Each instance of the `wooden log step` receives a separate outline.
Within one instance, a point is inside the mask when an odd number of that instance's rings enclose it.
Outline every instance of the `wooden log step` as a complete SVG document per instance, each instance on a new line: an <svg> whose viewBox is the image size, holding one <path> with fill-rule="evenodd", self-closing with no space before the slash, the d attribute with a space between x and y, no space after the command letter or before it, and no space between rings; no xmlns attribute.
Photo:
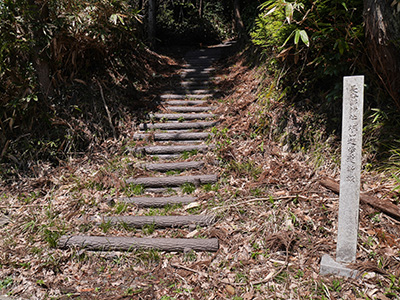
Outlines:
<svg viewBox="0 0 400 300"><path fill-rule="evenodd" d="M173 90L168 90L163 92L166 94L208 94L211 92L210 89L201 89L185 88L181 87L181 88L178 87ZM217 92L216 90L212 90L212 92Z"/></svg>
<svg viewBox="0 0 400 300"><path fill-rule="evenodd" d="M216 109L216 107L214 106L164 106L165 109L169 111L176 112L187 112L191 113L194 112L206 112L211 111Z"/></svg>
<svg viewBox="0 0 400 300"><path fill-rule="evenodd" d="M143 155L150 154L176 154L186 152L196 151L201 152L205 152L212 148L207 145L174 145L172 146L148 146L135 148L134 151L138 153L142 153Z"/></svg>
<svg viewBox="0 0 400 300"><path fill-rule="evenodd" d="M158 249L164 251L183 251L187 249L191 249L195 251L209 251L216 252L219 247L218 239L214 238L210 239L186 239L164 238L142 238L124 237L102 236L81 236L78 235L74 236L62 236L58 241L58 247L63 249L71 247L77 247L84 248L88 250L103 251L130 251L138 249Z"/></svg>
<svg viewBox="0 0 400 300"><path fill-rule="evenodd" d="M211 215L188 215L186 216L105 216L98 219L95 217L93 217L89 220L93 222L97 225L99 225L103 223L107 223L111 225L116 225L123 224L135 228L141 228L146 225L153 225L158 228L177 227L182 227L192 225L204 226L208 226L215 222L215 216Z"/></svg>
<svg viewBox="0 0 400 300"><path fill-rule="evenodd" d="M212 92L214 91L214 87L207 81L198 81L186 80L182 80L180 84L181 85L176 88L189 89L209 89L211 93Z"/></svg>
<svg viewBox="0 0 400 300"><path fill-rule="evenodd" d="M206 62L212 61L217 59L216 57L208 55L198 55L195 54L191 55L185 56L185 60L192 63L195 62L199 62L208 61ZM204 51L200 51L203 52L204 54Z"/></svg>
<svg viewBox="0 0 400 300"><path fill-rule="evenodd" d="M219 121L206 121L204 122L187 122L167 123L163 123L147 124L147 123L139 125L139 129L142 130L156 129L165 130L174 130L195 129L203 129L212 127L217 125Z"/></svg>
<svg viewBox="0 0 400 300"><path fill-rule="evenodd" d="M211 67L215 59L203 58L199 60L200 59L194 59L190 58L189 60L186 60L186 65L188 65L192 67L193 68L202 68Z"/></svg>
<svg viewBox="0 0 400 300"><path fill-rule="evenodd" d="M213 88L212 85L211 87L212 82L203 80L201 81L187 80L183 80L180 82L180 86L178 86L178 88L191 89L210 89L212 92Z"/></svg>
<svg viewBox="0 0 400 300"><path fill-rule="evenodd" d="M175 113L171 114L165 113L156 113L150 115L150 118L155 119L162 120L160 119L169 120L194 120L211 119L216 117L216 115L215 114L205 113Z"/></svg>
<svg viewBox="0 0 400 300"><path fill-rule="evenodd" d="M187 74L181 74L181 78L184 80L187 80L208 81L213 78L208 74L193 74L189 73Z"/></svg>
<svg viewBox="0 0 400 300"><path fill-rule="evenodd" d="M187 67L182 70L182 72L187 73L187 72L200 73L207 74L213 71L215 71L215 68L209 67L203 67L199 66L201 67Z"/></svg>
<svg viewBox="0 0 400 300"><path fill-rule="evenodd" d="M211 83L212 85L212 81L208 80L205 80L201 78L182 78L182 80L180 83L181 86L185 87L189 87L193 88L196 87L196 89L201 88L208 88Z"/></svg>
<svg viewBox="0 0 400 300"><path fill-rule="evenodd" d="M198 199L190 196L173 196L171 197L127 197L116 199L109 199L108 202L110 205L114 205L116 201L119 202L136 205L138 207L153 207L157 208L167 206L165 205L188 204L194 202Z"/></svg>
<svg viewBox="0 0 400 300"><path fill-rule="evenodd" d="M164 103L168 105L185 106L185 105L187 106L204 105L208 104L210 102L207 100L166 100Z"/></svg>
<svg viewBox="0 0 400 300"><path fill-rule="evenodd" d="M129 178L126 181L127 184L141 185L144 187L151 187L156 188L181 186L186 183L191 183L197 186L203 184L214 183L218 181L218 177L215 173L210 175L201 175L179 176L153 177L149 177Z"/></svg>
<svg viewBox="0 0 400 300"><path fill-rule="evenodd" d="M145 134L136 133L133 135L133 139L136 140L144 140L165 141L171 141L173 140L178 141L178 140L182 141L202 140L207 139L210 135L210 133L206 132L177 132L175 133L143 133Z"/></svg>
<svg viewBox="0 0 400 300"><path fill-rule="evenodd" d="M196 170L203 168L205 164L204 161L186 161L188 162L184 162L162 163L151 163L141 164L140 167L146 170L152 171L165 172L173 170L180 171L190 170L193 169L198 169Z"/></svg>
<svg viewBox="0 0 400 300"><path fill-rule="evenodd" d="M212 96L214 95L209 93L207 94L164 94L159 97L163 100L170 99L206 99L214 97Z"/></svg>

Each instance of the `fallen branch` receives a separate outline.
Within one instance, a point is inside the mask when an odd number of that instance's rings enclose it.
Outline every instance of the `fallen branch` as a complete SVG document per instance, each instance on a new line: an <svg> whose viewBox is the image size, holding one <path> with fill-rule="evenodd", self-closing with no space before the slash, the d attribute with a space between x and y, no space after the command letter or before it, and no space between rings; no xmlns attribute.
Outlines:
<svg viewBox="0 0 400 300"><path fill-rule="evenodd" d="M361 203L367 204L374 208L387 214L397 219L400 219L400 208L392 203L383 200L366 193L360 193L360 199ZM339 194L340 188L340 184L330 178L326 177L320 181L321 185L333 191L334 192Z"/></svg>

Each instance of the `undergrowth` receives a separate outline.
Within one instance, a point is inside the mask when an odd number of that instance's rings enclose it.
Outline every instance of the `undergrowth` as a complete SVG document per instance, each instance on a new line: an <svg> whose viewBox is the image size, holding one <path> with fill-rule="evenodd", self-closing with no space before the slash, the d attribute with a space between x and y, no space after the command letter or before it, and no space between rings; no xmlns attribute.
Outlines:
<svg viewBox="0 0 400 300"><path fill-rule="evenodd" d="M361 13L363 9L363 1L321 1L313 3L300 0L295 2L283 1L265 1L260 7L260 13L250 33L253 45L246 55L251 54L248 60L251 66L259 67L260 84L258 88L258 100L261 107L257 123L254 129L256 133L266 134L286 146L286 150L301 151L314 154L318 166L325 156L332 157L335 163L339 163L339 145L341 132L342 104L342 77L356 74L365 74L365 83L363 149L365 170L385 171L394 174L398 174L400 138L398 133L400 112L394 107L394 103L369 61L365 47L363 18ZM274 78L272 82L263 78Z"/></svg>

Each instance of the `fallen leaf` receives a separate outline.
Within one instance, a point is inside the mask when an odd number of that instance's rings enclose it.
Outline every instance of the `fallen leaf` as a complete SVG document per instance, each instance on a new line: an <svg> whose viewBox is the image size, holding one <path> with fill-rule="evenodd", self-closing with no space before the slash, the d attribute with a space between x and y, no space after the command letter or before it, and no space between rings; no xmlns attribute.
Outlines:
<svg viewBox="0 0 400 300"><path fill-rule="evenodd" d="M225 288L227 292L231 295L234 295L235 293L235 288L230 285L226 285Z"/></svg>

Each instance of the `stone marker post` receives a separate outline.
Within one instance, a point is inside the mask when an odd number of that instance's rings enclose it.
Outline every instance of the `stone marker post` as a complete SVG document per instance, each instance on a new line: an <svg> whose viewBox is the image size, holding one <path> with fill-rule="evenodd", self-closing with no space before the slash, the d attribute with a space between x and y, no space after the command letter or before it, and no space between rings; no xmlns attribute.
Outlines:
<svg viewBox="0 0 400 300"><path fill-rule="evenodd" d="M338 234L336 254L336 260L339 262L354 262L356 258L356 254L358 226L360 187L361 160L363 113L363 94L364 76L352 76L350 77L344 77L343 102L342 140L341 151L341 167L340 186L339 205Z"/></svg>
<svg viewBox="0 0 400 300"><path fill-rule="evenodd" d="M343 98L342 142L340 187L339 204L338 231L336 255L336 263L328 256L323 257L321 263L321 274L334 274L351 277L355 276L356 272L340 265L337 262L350 263L355 261L356 255L358 228L360 185L362 138L363 116L363 94L364 76L352 76L348 77L344 77Z"/></svg>

